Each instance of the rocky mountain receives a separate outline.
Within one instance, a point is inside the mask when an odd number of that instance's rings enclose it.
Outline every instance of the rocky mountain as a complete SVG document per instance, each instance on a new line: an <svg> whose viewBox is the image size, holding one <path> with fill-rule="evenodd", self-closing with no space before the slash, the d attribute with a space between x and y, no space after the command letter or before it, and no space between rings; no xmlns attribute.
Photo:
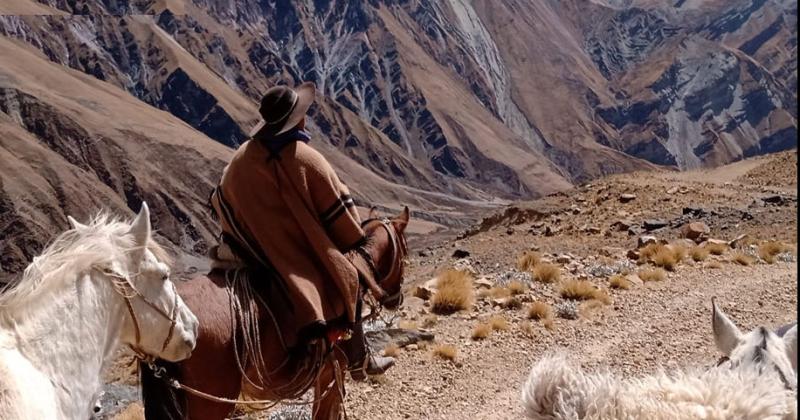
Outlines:
<svg viewBox="0 0 800 420"><path fill-rule="evenodd" d="M362 204L373 203L390 209L403 202L417 209L430 228L463 225L487 208L512 200L542 196L602 175L665 165L682 169L723 163L747 156L796 147L797 2L782 0L679 0L669 3L653 0L357 0L4 0L0 5L0 127L4 134L0 189L0 275L17 271L43 243L64 226L63 213L87 214L102 204L115 210L136 209L141 198L156 202L161 234L175 246L199 254L214 232L201 207L223 164L256 120L256 103L262 92L275 83L316 82L319 93L309 124L316 145L329 157Z"/></svg>

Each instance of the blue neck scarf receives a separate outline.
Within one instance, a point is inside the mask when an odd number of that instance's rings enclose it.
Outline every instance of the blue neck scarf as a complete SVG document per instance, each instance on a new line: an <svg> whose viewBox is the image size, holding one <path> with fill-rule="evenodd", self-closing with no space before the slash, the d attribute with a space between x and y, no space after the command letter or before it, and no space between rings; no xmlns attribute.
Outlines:
<svg viewBox="0 0 800 420"><path fill-rule="evenodd" d="M268 148L272 155L277 155L286 146L296 141L301 141L305 143L309 142L311 138L308 132L300 129L295 128L276 136L268 137L264 137L260 139L261 143Z"/></svg>

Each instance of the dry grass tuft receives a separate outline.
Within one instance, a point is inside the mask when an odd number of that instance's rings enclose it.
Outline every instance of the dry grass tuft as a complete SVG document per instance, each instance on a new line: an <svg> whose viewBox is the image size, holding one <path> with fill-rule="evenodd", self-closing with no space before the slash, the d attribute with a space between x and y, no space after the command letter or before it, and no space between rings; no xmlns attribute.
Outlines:
<svg viewBox="0 0 800 420"><path fill-rule="evenodd" d="M454 270L450 269L441 274L438 281L438 290L431 300L431 307L434 312L442 314L448 314L467 309L471 307L474 301L472 285L473 282L470 274L464 271Z"/></svg>
<svg viewBox="0 0 800 420"><path fill-rule="evenodd" d="M528 308L527 315L528 319L540 320L544 320L549 319L553 317L553 311L552 306L544 302L537 302L533 302Z"/></svg>
<svg viewBox="0 0 800 420"><path fill-rule="evenodd" d="M534 329L532 323L527 321L523 321L525 322L520 323L520 329L523 334L524 335L530 338L534 336Z"/></svg>
<svg viewBox="0 0 800 420"><path fill-rule="evenodd" d="M513 310L522 308L522 301L516 297L511 297L507 299L506 299L503 305L502 304L503 308Z"/></svg>
<svg viewBox="0 0 800 420"><path fill-rule="evenodd" d="M544 283L554 283L559 281L561 277L560 267L550 263L541 263L534 268L532 273L534 280Z"/></svg>
<svg viewBox="0 0 800 420"><path fill-rule="evenodd" d="M593 300L601 303L605 305L610 305L612 302L610 296L607 291L608 290L597 288L594 293Z"/></svg>
<svg viewBox="0 0 800 420"><path fill-rule="evenodd" d="M727 244L719 243L712 243L706 242L703 247L707 249L710 254L719 256L724 254L727 249L729 248Z"/></svg>
<svg viewBox="0 0 800 420"><path fill-rule="evenodd" d="M626 290L630 289L632 286L632 282L627 279L624 275L618 274L613 276L609 279L609 283L610 287L617 289L621 289Z"/></svg>
<svg viewBox="0 0 800 420"><path fill-rule="evenodd" d="M539 253L532 251L525 251L517 258L517 262L516 266L519 271L531 271L535 267L541 262L541 256Z"/></svg>
<svg viewBox="0 0 800 420"><path fill-rule="evenodd" d="M651 258L656 252L664 247L664 244L655 243L651 243L639 249L639 262L643 264L649 262Z"/></svg>
<svg viewBox="0 0 800 420"><path fill-rule="evenodd" d="M653 268L651 269L647 268L639 271L638 274L639 278L644 282L658 281L662 281L666 279L666 273L663 269L659 268Z"/></svg>
<svg viewBox="0 0 800 420"><path fill-rule="evenodd" d="M706 268L715 269L720 269L722 268L722 264L718 261L710 261L706 264Z"/></svg>
<svg viewBox="0 0 800 420"><path fill-rule="evenodd" d="M506 319L500 315L494 315L487 321L493 330L498 331L506 331L509 329L509 325Z"/></svg>
<svg viewBox="0 0 800 420"><path fill-rule="evenodd" d="M400 353L400 348L397 344L393 343L392 343L388 345L383 349L383 355L387 357L398 357Z"/></svg>
<svg viewBox="0 0 800 420"><path fill-rule="evenodd" d="M442 359L447 360L453 361L457 357L458 351L456 347L452 345L445 344L441 344L434 347L432 351L433 351L433 355Z"/></svg>
<svg viewBox="0 0 800 420"><path fill-rule="evenodd" d="M768 241L761 244L758 248L758 254L760 258L769 264L773 264L776 260L776 256L781 253L787 251L787 246L779 241Z"/></svg>
<svg viewBox="0 0 800 420"><path fill-rule="evenodd" d="M555 329L554 320L553 318L548 318L543 321L543 325L547 330L552 331Z"/></svg>
<svg viewBox="0 0 800 420"><path fill-rule="evenodd" d="M669 247L672 251L674 257L677 263L681 263L684 259L685 260L688 254L688 250L686 245L682 243L672 243Z"/></svg>
<svg viewBox="0 0 800 420"><path fill-rule="evenodd" d="M492 287L492 288L488 290L488 295L493 298L496 299L505 298L511 296L512 294L511 290L507 288L503 287Z"/></svg>
<svg viewBox="0 0 800 420"><path fill-rule="evenodd" d="M562 283L560 290L561 296L567 299L580 300L585 300L594 299L598 292L598 288L592 283L586 280L581 280L569 279Z"/></svg>
<svg viewBox="0 0 800 420"><path fill-rule="evenodd" d="M737 252L732 255L731 260L732 261L743 266L749 266L756 262L755 258L751 256L741 252Z"/></svg>
<svg viewBox="0 0 800 420"><path fill-rule="evenodd" d="M697 262L704 261L708 256L710 252L707 248L699 246L694 246L690 251L690 255L693 260Z"/></svg>
<svg viewBox="0 0 800 420"><path fill-rule="evenodd" d="M665 246L661 246L650 258L651 262L658 267L661 267L669 271L674 271L675 267L677 266L678 262L677 256L674 250L670 247Z"/></svg>
<svg viewBox="0 0 800 420"><path fill-rule="evenodd" d="M517 280L510 281L507 287L509 291L512 295L518 295L526 292L527 288L527 286L523 283Z"/></svg>
<svg viewBox="0 0 800 420"><path fill-rule="evenodd" d="M435 326L438 321L438 317L432 314L427 316L422 320L422 327L425 328L431 328L431 327Z"/></svg>
<svg viewBox="0 0 800 420"><path fill-rule="evenodd" d="M493 330L492 326L487 323L478 323L473 329L470 337L474 340L481 340L486 338L490 335Z"/></svg>

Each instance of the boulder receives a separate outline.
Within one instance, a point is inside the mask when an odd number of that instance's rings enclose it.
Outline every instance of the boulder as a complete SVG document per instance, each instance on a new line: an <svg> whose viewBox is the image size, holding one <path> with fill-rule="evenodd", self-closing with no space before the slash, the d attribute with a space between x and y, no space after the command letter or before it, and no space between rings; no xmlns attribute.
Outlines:
<svg viewBox="0 0 800 420"><path fill-rule="evenodd" d="M424 285L420 285L422 286L417 286L413 289L412 296L423 300L427 300L431 298L433 294L433 289Z"/></svg>
<svg viewBox="0 0 800 420"><path fill-rule="evenodd" d="M647 231L652 231L660 229L665 227L669 224L667 221L659 219L648 219L643 222L642 227Z"/></svg>
<svg viewBox="0 0 800 420"><path fill-rule="evenodd" d="M632 273L625 276L625 278L633 284L637 286L639 286L643 285L643 280L636 274Z"/></svg>
<svg viewBox="0 0 800 420"><path fill-rule="evenodd" d="M470 252L462 249L457 249L453 252L452 257L455 258L460 259L465 258L470 256Z"/></svg>
<svg viewBox="0 0 800 420"><path fill-rule="evenodd" d="M390 328L382 330L368 331L365 332L365 337L369 346L374 353L379 353L390 344L393 343L400 347L405 347L411 344L415 344L421 341L432 341L436 336L432 333L427 331L411 330L399 328Z"/></svg>
<svg viewBox="0 0 800 420"><path fill-rule="evenodd" d="M617 230L620 231L625 231L629 229L630 227L634 225L634 224L631 220L627 219L622 219L615 222L611 225L612 228Z"/></svg>
<svg viewBox="0 0 800 420"><path fill-rule="evenodd" d="M681 232L683 237L691 240L697 243L700 243L707 239L710 232L710 228L706 224L702 222L692 222L683 226Z"/></svg>
<svg viewBox="0 0 800 420"><path fill-rule="evenodd" d="M654 236L650 235L643 235L645 236L640 236L637 241L637 249L642 248L650 244L653 244L658 243L658 239Z"/></svg>
<svg viewBox="0 0 800 420"><path fill-rule="evenodd" d="M739 248L744 240L749 238L749 234L742 234L727 243L732 248Z"/></svg>
<svg viewBox="0 0 800 420"><path fill-rule="evenodd" d="M635 194L625 193L626 194L621 194L619 197L619 201L622 203L627 203L632 201L636 199L636 195Z"/></svg>
<svg viewBox="0 0 800 420"><path fill-rule="evenodd" d="M494 282L489 278L485 276L484 276L474 281L474 286L479 289L483 288L484 289L490 289L494 286Z"/></svg>

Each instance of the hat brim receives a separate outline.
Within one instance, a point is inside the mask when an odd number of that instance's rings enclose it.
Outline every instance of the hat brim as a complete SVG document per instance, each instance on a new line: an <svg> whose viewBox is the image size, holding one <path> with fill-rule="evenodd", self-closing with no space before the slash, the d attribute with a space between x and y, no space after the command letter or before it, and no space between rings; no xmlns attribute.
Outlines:
<svg viewBox="0 0 800 420"><path fill-rule="evenodd" d="M284 124L276 131L274 127L269 127L263 119L251 130L249 134L251 138L260 138L267 135L276 136L284 133L295 127L305 116L308 110L313 103L315 98L315 86L313 82L305 82L293 89L297 96L297 101L289 116L286 119Z"/></svg>

